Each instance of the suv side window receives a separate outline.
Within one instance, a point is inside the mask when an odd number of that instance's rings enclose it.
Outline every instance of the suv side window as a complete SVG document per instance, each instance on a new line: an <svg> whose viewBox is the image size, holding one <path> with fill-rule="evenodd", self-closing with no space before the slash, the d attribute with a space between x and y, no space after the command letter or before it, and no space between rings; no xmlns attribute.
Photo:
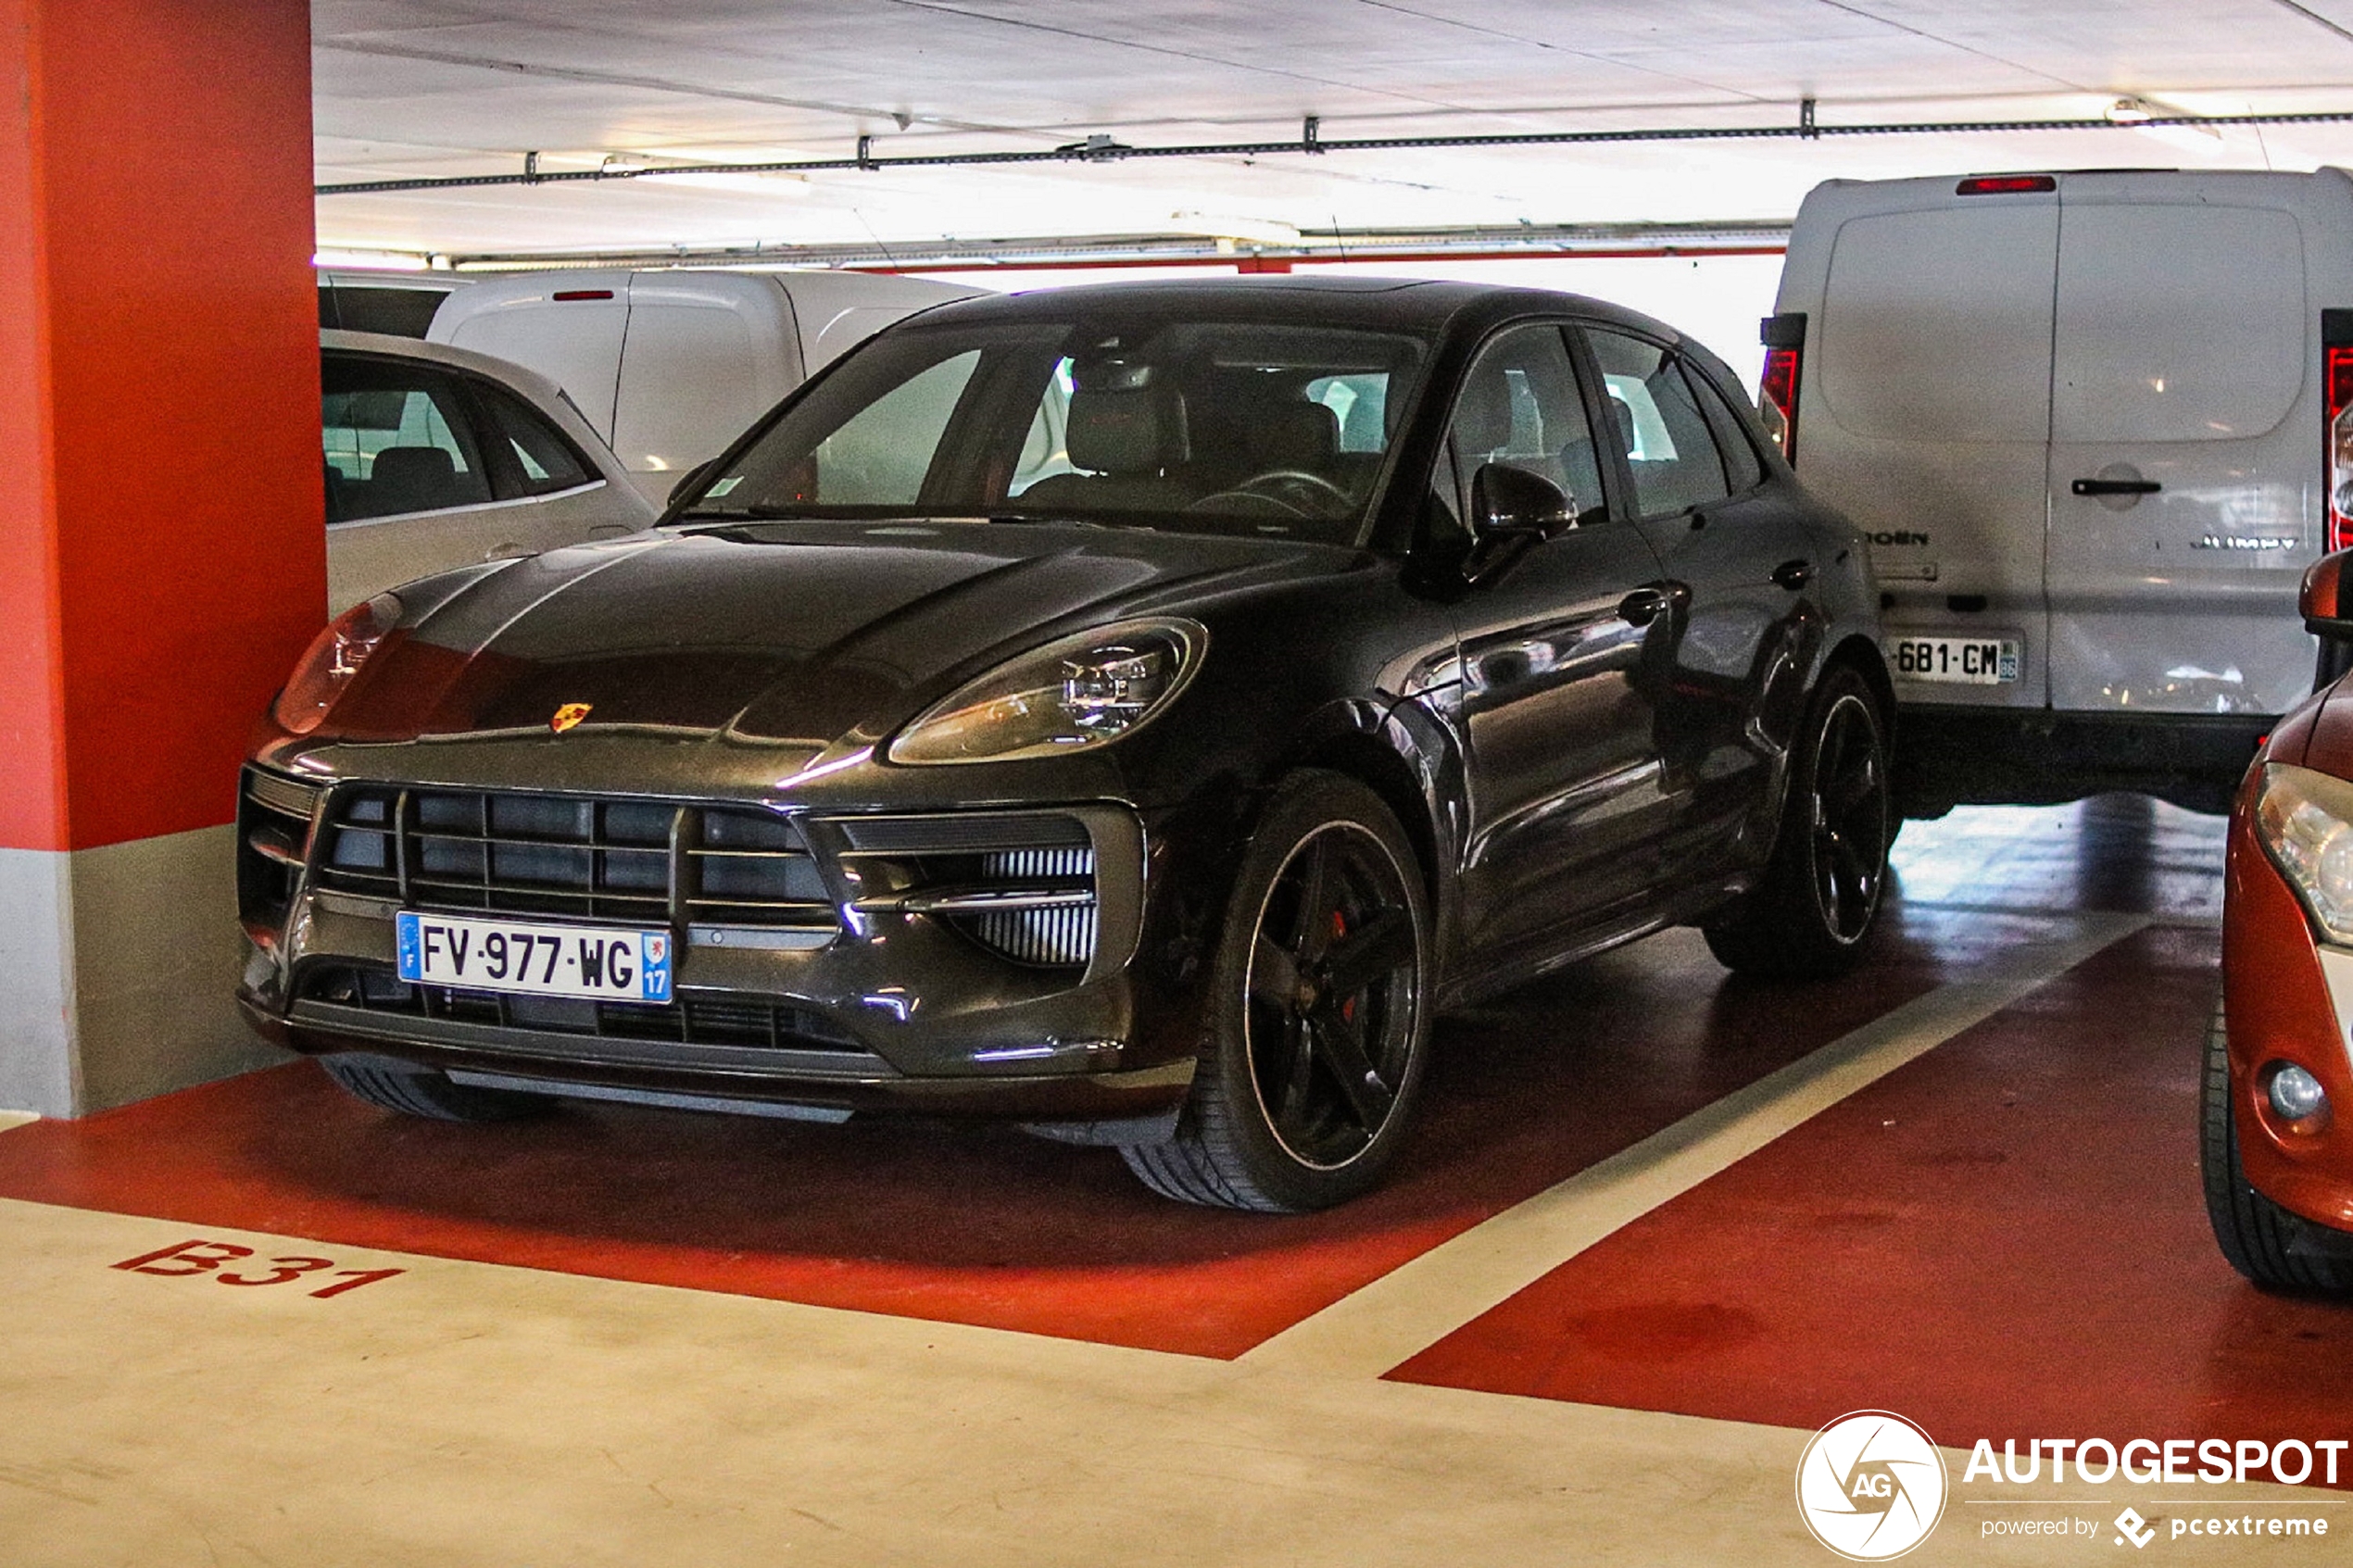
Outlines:
<svg viewBox="0 0 2353 1568"><path fill-rule="evenodd" d="M1693 389L1670 353L1659 345L1605 328L1587 327L1634 484L1638 512L1644 518L1668 517L1727 497L1730 493L1724 461Z"/></svg>
<svg viewBox="0 0 2353 1568"><path fill-rule="evenodd" d="M436 369L388 359L329 355L322 359L322 438L329 524L487 503L492 495L479 445L456 379Z"/></svg>
<svg viewBox="0 0 2353 1568"><path fill-rule="evenodd" d="M1479 468L1491 462L1517 468L1546 479L1567 494L1580 517L1600 515L1604 503L1593 436L1560 327L1553 323L1510 329L1482 349L1466 376L1457 397L1446 444L1456 483L1452 503L1458 517L1470 518L1469 488Z"/></svg>

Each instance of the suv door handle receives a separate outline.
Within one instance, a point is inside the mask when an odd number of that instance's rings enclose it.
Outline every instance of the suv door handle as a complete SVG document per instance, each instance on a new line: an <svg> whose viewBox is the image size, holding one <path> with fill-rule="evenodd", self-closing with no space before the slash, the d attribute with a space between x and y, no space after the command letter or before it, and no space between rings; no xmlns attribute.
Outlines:
<svg viewBox="0 0 2353 1568"><path fill-rule="evenodd" d="M1770 581L1781 588L1793 592L1802 589L1810 582L1814 570L1809 560L1793 559L1780 563L1770 574Z"/></svg>
<svg viewBox="0 0 2353 1568"><path fill-rule="evenodd" d="M1689 600L1690 589L1681 583L1668 583L1645 584L1631 591L1620 601L1617 612L1619 619L1636 627L1644 627Z"/></svg>
<svg viewBox="0 0 2353 1568"><path fill-rule="evenodd" d="M2095 478L2078 478L2070 483L2070 493L2078 496L2121 495L2139 495L2159 493L2163 487L2159 482L2145 479L2108 479Z"/></svg>

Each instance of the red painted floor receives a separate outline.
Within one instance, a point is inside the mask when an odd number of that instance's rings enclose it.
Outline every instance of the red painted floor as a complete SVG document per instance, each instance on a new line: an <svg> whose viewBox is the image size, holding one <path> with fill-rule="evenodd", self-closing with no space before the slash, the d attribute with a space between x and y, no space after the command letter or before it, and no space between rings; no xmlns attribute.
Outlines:
<svg viewBox="0 0 2353 1568"><path fill-rule="evenodd" d="M0 1196L369 1246L1000 1327L1216 1357L1232 1357L1453 1236L1967 969L1973 954L2038 922L1912 911L1869 972L1834 985L1769 988L1729 980L1690 932L1653 937L1441 1028L1421 1132L1391 1187L1335 1213L1296 1218L1242 1216L1176 1206L1146 1194L1110 1152L1041 1144L1009 1130L885 1123L824 1127L583 1104L537 1123L465 1128L399 1119L349 1100L304 1062L69 1123L39 1123L0 1135Z"/></svg>
<svg viewBox="0 0 2353 1568"><path fill-rule="evenodd" d="M2353 1305L2267 1297L2232 1273L2212 1244L2200 1198L2196 1118L2201 1043L2217 976L2218 936L2208 929L2151 928L2123 942L1611 1237L1391 1373L1401 1380L1808 1428L1858 1407L1898 1410L1948 1446L2042 1436L2340 1438L2353 1410Z"/></svg>

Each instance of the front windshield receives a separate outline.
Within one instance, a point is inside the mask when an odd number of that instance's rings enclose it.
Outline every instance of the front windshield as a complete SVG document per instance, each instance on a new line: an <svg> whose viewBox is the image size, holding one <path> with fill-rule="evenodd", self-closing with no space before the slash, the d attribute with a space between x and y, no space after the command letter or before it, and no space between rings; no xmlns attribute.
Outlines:
<svg viewBox="0 0 2353 1568"><path fill-rule="evenodd" d="M855 353L706 483L682 518L870 518L915 514L1020 521L1069 520L1184 532L1257 534L1352 544L1358 538L1393 434L1413 391L1424 347L1413 337L1333 326L1122 317L1109 312L1063 321L988 326L913 326L877 339Z"/></svg>

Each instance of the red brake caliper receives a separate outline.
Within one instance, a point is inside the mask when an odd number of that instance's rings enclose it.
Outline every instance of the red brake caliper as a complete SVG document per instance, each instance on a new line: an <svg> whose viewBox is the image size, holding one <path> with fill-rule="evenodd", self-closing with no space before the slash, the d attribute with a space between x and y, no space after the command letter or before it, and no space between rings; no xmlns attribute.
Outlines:
<svg viewBox="0 0 2353 1568"><path fill-rule="evenodd" d="M1345 936L1347 928L1345 918L1340 910L1334 910L1331 919L1332 935L1335 942ZM1353 1022L1356 1007L1355 997L1352 997L1343 1001L1340 1008L1340 1015L1344 1021Z"/></svg>

